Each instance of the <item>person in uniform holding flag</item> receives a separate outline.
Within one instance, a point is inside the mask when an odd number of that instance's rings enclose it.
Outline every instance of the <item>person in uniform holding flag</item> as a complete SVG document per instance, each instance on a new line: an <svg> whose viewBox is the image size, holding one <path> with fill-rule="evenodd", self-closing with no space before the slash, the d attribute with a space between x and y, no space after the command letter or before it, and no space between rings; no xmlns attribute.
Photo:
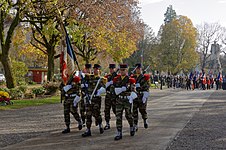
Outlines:
<svg viewBox="0 0 226 150"><path fill-rule="evenodd" d="M85 80L87 84L89 97L89 101L87 102L86 103L86 125L87 129L86 130L82 135L84 137L91 136L91 130L92 120L92 116L94 117L99 126L100 134L103 134L104 130L102 125L101 108L101 94L105 93L106 91L105 86L106 82L105 79L100 77L100 70L101 66L98 64L94 64L93 70L94 68L93 74L90 75L86 74L85 76Z"/></svg>
<svg viewBox="0 0 226 150"><path fill-rule="evenodd" d="M116 100L116 122L117 134L114 139L117 140L123 139L122 138L122 119L124 109L125 111L125 116L130 126L130 135L133 136L135 135L135 130L133 118L132 113L132 107L133 101L136 97L137 99L137 94L135 92L135 82L136 82L134 78L130 78L127 74L127 68L128 68L127 64L120 64L120 72L121 74L116 76L113 80L113 83L115 87L115 94L118 96Z"/></svg>
<svg viewBox="0 0 226 150"><path fill-rule="evenodd" d="M106 130L110 129L110 122L111 116L110 118L110 113L111 107L114 114L116 114L116 96L114 90L113 80L117 75L117 71L115 70L116 66L115 64L109 64L110 73L104 77L107 79L106 88L105 105L105 109L104 111L105 115L106 127L105 125L104 130Z"/></svg>
<svg viewBox="0 0 226 150"><path fill-rule="evenodd" d="M82 85L83 85L81 89L81 94L82 100L80 101L80 105L79 105L81 117L83 122L83 126L85 126L85 119L86 117L85 110L86 112L85 107L85 103L86 99L85 101L86 91L88 89L86 89L88 85L85 83L87 81L83 80L82 83L83 81ZM90 75L92 71L91 68L92 68L92 64L85 64L85 69L83 71L84 74ZM84 85L86 84L87 86Z"/></svg>
<svg viewBox="0 0 226 150"><path fill-rule="evenodd" d="M142 72L142 68L140 63L138 63L134 66L136 66L136 74L135 74L131 77L135 78L136 82L135 87L136 85L136 91L138 96L133 102L133 114L135 129L137 132L138 128L138 109L142 116L142 118L144 122L144 128L148 128L147 117L147 110L146 112L147 105L147 101L150 94L149 93L149 86L150 88L149 82L150 76L147 74L143 74Z"/></svg>
<svg viewBox="0 0 226 150"><path fill-rule="evenodd" d="M78 123L78 129L81 130L82 128L82 121L79 115L78 110L78 104L80 100L80 94L79 96L80 86L80 78L78 76L74 76L71 84L67 85L63 87L64 93L64 112L64 117L65 121L66 129L61 132L64 133L69 133L70 131L70 112L74 117L75 119Z"/></svg>

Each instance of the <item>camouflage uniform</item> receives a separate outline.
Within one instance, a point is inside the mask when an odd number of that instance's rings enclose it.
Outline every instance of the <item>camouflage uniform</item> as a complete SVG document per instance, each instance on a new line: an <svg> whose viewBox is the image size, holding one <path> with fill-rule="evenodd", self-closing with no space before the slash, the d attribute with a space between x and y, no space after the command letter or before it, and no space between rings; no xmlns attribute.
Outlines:
<svg viewBox="0 0 226 150"><path fill-rule="evenodd" d="M85 133L81 135L84 137L89 136L91 136L91 130L90 130L92 123L92 115L95 119L97 124L95 125L99 125L100 133L101 135L104 131L102 125L101 108L101 97L98 93L98 92L101 88L101 87L103 88L105 84L103 79L100 78L100 76L96 76L92 74L90 75L86 74L85 77L86 82L87 80L88 86L88 93L91 99L91 96L98 82L99 79L100 81L100 82L91 100L91 104L90 102L86 104L86 123L87 129Z"/></svg>
<svg viewBox="0 0 226 150"><path fill-rule="evenodd" d="M78 106L77 104L80 98L78 97L80 96L79 93L80 88L79 77L75 77L75 81L73 81L71 85L67 85L64 87L68 86L70 87L69 89L65 91L63 97L64 101L63 106L64 104L64 115L65 123L67 128L61 133L69 133L70 131L70 113L74 116L75 120L79 123L78 127L80 131L82 128L82 122L80 117L78 113ZM77 101L75 101L75 98L77 98ZM67 88L63 88L63 90L65 89Z"/></svg>
<svg viewBox="0 0 226 150"><path fill-rule="evenodd" d="M116 96L114 90L114 85L112 84L107 87L106 88L105 104L105 110L104 108L105 117L106 125L104 129L106 129L104 130L110 129L110 122L109 124L111 117L110 118L110 113L111 107L114 114L116 114ZM112 82L113 78L118 74L115 72L112 74L110 74L104 77L108 78L107 79L108 83Z"/></svg>
<svg viewBox="0 0 226 150"><path fill-rule="evenodd" d="M138 97L133 101L133 111L134 123L137 131L138 119L138 108L142 116L142 118L144 121L144 127L147 128L148 126L147 121L146 123L147 117L147 110L146 112L147 104L147 98L146 100L142 100L144 95L144 92L149 92L149 86L150 88L149 81L150 76L149 78L149 76L145 74L146 75L142 74L137 74L133 76L136 80L136 89Z"/></svg>
<svg viewBox="0 0 226 150"><path fill-rule="evenodd" d="M86 100L85 97L86 93L85 95L86 91L86 88L88 87L82 87L81 92L81 100L79 104L81 118L83 122L84 126L85 124L86 113L84 112L86 112L85 107ZM85 64L85 69L87 69L88 67L88 69L92 67L92 65L90 64ZM85 82L87 81L83 80L82 83L83 84L87 84ZM86 74L87 74L87 72L83 72Z"/></svg>
<svg viewBox="0 0 226 150"><path fill-rule="evenodd" d="M125 110L125 116L130 126L130 135L133 136L134 136L135 133L134 124L133 118L131 110L132 105L129 100L128 97L131 95L131 91L134 91L135 87L134 82L133 83L131 78L127 75L123 77L120 75L118 75L118 76L114 78L114 83L115 89L119 88L126 87L126 91L121 92L118 96L116 100L116 124L117 130L118 132L116 138L115 136L115 140L120 140L122 137L122 122L123 110Z"/></svg>

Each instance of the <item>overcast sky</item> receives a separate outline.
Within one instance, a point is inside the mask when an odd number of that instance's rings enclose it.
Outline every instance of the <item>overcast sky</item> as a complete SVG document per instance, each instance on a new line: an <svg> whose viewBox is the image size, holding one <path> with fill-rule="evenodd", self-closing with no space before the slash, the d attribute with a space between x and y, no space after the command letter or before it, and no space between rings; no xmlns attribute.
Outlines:
<svg viewBox="0 0 226 150"><path fill-rule="evenodd" d="M225 27L226 27L226 0L140 0L140 2L142 18L146 24L148 24L153 29L155 33L157 33L160 27L164 22L164 13L166 12L168 5L172 5L174 10L176 11L177 15L181 15L186 16L191 19L194 25L195 26L204 22L210 23L214 23L217 22L221 25Z"/></svg>

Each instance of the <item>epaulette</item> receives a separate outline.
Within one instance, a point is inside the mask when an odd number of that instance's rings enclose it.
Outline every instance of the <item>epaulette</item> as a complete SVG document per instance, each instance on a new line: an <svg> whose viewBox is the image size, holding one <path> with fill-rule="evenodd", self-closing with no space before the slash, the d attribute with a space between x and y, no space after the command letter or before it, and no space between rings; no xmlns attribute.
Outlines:
<svg viewBox="0 0 226 150"><path fill-rule="evenodd" d="M136 80L134 78L130 77L129 79L129 83L134 84L136 83Z"/></svg>
<svg viewBox="0 0 226 150"><path fill-rule="evenodd" d="M80 79L80 77L76 76L74 76L73 81L73 82L78 83L79 83Z"/></svg>
<svg viewBox="0 0 226 150"><path fill-rule="evenodd" d="M117 81L121 76L122 75L117 75L117 76L113 78L113 82L116 83Z"/></svg>
<svg viewBox="0 0 226 150"><path fill-rule="evenodd" d="M146 81L150 79L150 75L148 74L144 74L144 78Z"/></svg>

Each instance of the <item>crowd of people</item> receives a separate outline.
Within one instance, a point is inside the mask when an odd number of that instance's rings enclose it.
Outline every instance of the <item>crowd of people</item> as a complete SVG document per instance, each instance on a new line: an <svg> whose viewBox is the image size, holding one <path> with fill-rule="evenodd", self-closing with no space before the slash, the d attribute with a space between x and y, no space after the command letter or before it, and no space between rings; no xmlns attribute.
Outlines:
<svg viewBox="0 0 226 150"><path fill-rule="evenodd" d="M197 89L204 90L214 89L218 90L221 89L226 90L226 75L224 78L221 73L220 73L214 77L212 74L205 74L205 72L198 73L196 72L192 73L192 71L190 74L186 76L184 75L179 75L175 76L171 75L167 76L163 76L157 77L159 76L153 76L152 79L153 83L157 82L162 85L166 85L169 88L183 88L189 90L193 90Z"/></svg>
<svg viewBox="0 0 226 150"><path fill-rule="evenodd" d="M71 81L69 78L70 83L64 84L62 82L61 89L61 98L64 102L64 116L66 128L61 132L65 134L70 132L70 114L72 114L78 123L78 129L81 130L86 125L86 129L82 136L82 137L86 137L91 136L92 118L93 116L95 119L95 125L99 127L100 134L103 134L105 130L111 129L110 123L111 115L111 109L116 118L116 125L117 133L114 140L118 140L122 139L122 127L123 121L122 116L125 109L125 116L129 124L130 128L130 135L133 137L138 130L138 110L142 116L144 128L148 128L147 115L147 101L149 96L150 78L150 74L143 74L141 64L137 63L133 71L128 73L128 68L127 64L120 64L118 69L116 69L116 64L109 64L110 73L103 77L100 74L101 66L98 64L94 64L93 69L91 64L86 64L84 70L77 75L72 76ZM106 124L103 127L102 120L102 116L101 111L103 94L105 94L104 103L104 116Z"/></svg>

